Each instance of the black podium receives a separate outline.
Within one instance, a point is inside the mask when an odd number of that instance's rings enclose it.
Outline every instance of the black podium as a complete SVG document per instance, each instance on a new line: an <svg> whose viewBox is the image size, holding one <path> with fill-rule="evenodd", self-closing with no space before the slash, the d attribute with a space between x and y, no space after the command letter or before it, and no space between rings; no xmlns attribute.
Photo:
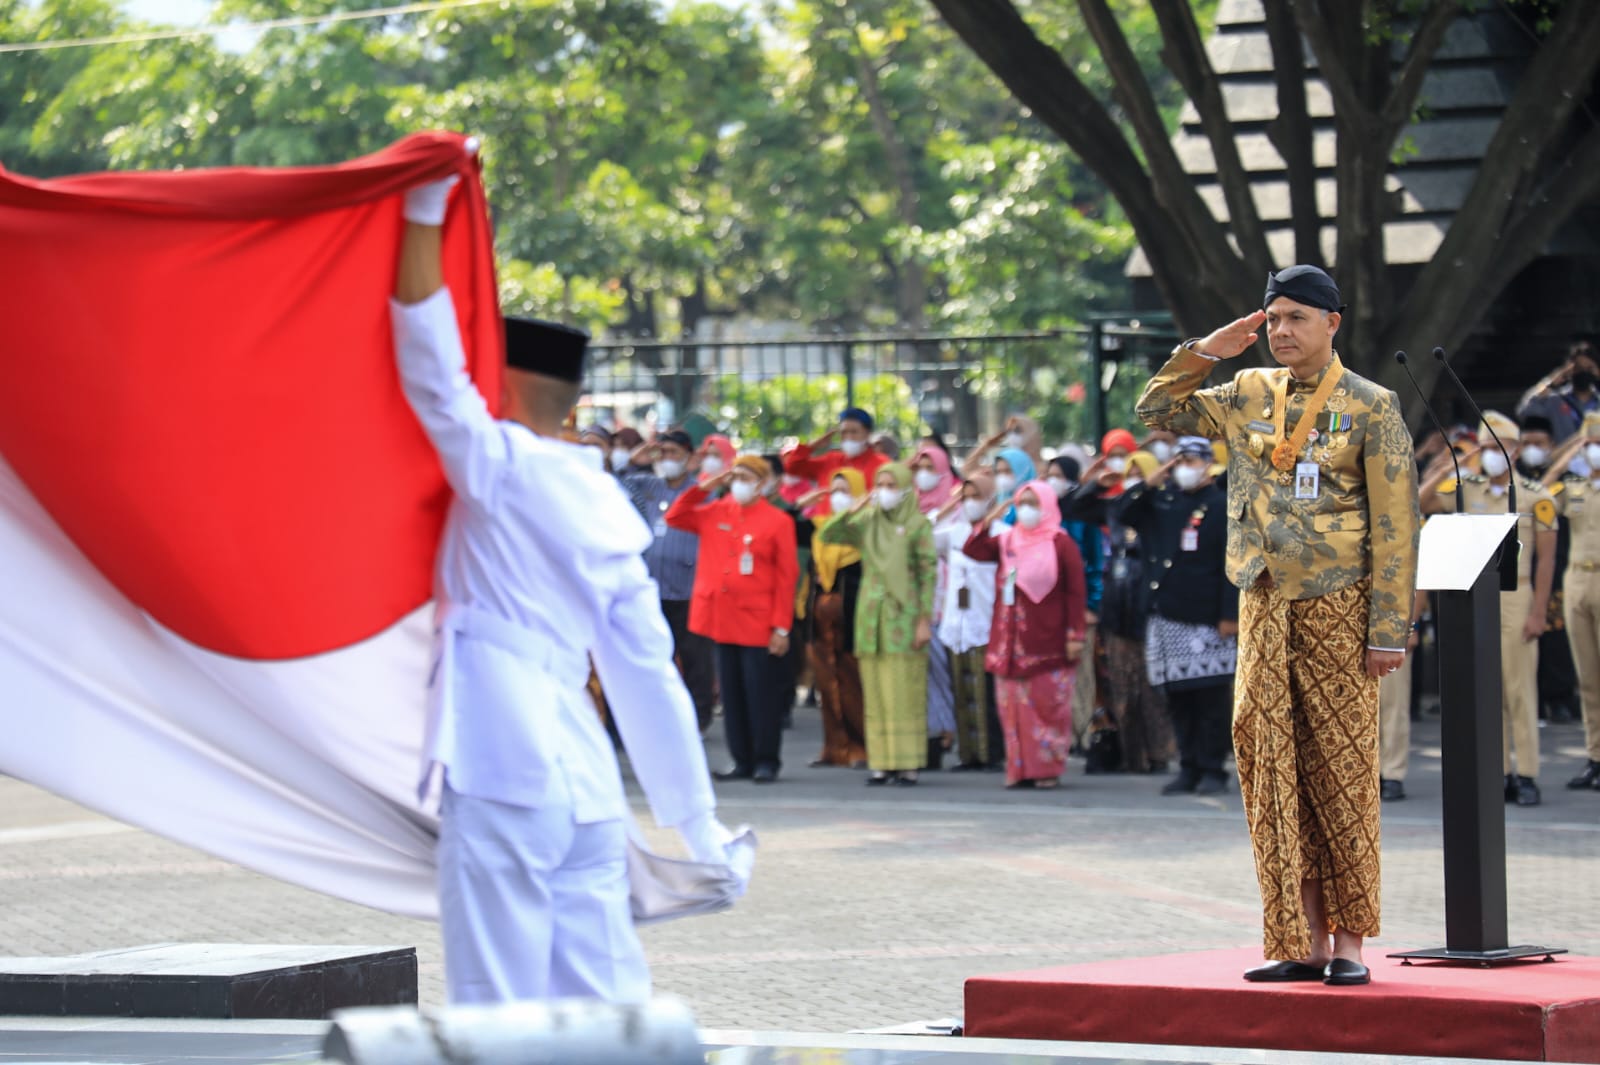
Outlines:
<svg viewBox="0 0 1600 1065"><path fill-rule="evenodd" d="M1419 559L1418 588L1435 593L1440 671L1443 833L1447 946L1389 955L1403 960L1424 959L1488 965L1541 956L1548 960L1566 950L1527 945L1510 946L1507 922L1506 845L1502 763L1500 590L1516 588L1517 515L1444 514L1432 517L1424 527Z"/></svg>

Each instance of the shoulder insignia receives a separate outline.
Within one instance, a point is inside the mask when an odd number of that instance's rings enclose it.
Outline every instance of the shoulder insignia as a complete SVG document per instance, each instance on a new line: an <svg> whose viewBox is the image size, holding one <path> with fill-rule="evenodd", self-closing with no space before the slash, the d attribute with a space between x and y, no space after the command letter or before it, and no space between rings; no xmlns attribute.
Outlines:
<svg viewBox="0 0 1600 1065"><path fill-rule="evenodd" d="M1455 492L1457 488L1457 482L1455 478L1451 477L1442 482L1437 489L1437 493L1447 494Z"/></svg>
<svg viewBox="0 0 1600 1065"><path fill-rule="evenodd" d="M1554 525L1556 521L1556 506L1552 499L1546 498L1541 498L1534 503L1533 514L1536 520L1546 525Z"/></svg>
<svg viewBox="0 0 1600 1065"><path fill-rule="evenodd" d="M1554 497L1562 493L1566 490L1567 484L1563 481L1559 481L1545 489Z"/></svg>
<svg viewBox="0 0 1600 1065"><path fill-rule="evenodd" d="M1488 477L1478 473L1469 473L1463 475L1463 481L1470 484L1480 484L1487 483Z"/></svg>

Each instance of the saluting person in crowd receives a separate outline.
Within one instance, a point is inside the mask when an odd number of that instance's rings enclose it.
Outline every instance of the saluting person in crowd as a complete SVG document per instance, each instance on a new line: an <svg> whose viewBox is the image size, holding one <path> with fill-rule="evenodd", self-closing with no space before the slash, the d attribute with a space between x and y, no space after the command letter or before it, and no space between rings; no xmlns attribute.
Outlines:
<svg viewBox="0 0 1600 1065"><path fill-rule="evenodd" d="M993 508L995 495L993 476L981 471L966 479L959 495L946 503L934 527L935 548L947 569L943 608L937 635L948 650L959 759L951 771L988 769L1003 763L1003 751L990 751L987 721L992 703L992 681L985 664L994 610L996 564L973 559L964 552L965 543Z"/></svg>
<svg viewBox="0 0 1600 1065"><path fill-rule="evenodd" d="M1544 483L1554 494L1571 528L1571 548L1565 582L1565 621L1579 680L1587 761L1584 770L1566 783L1569 788L1600 790L1600 413L1585 414L1581 428L1555 458ZM1571 473L1571 467L1581 458L1586 473Z"/></svg>
<svg viewBox="0 0 1600 1065"><path fill-rule="evenodd" d="M855 644L863 682L866 741L871 784L915 784L927 757L927 646L931 638L937 567L930 522L918 509L911 471L905 465L891 464L877 471L873 496L821 530L821 542L853 546L862 553L863 577L856 617Z"/></svg>
<svg viewBox="0 0 1600 1065"><path fill-rule="evenodd" d="M665 514L668 525L698 535L700 544L689 623L692 630L716 642L725 734L733 766L714 774L720 780L752 779L759 784L775 783L780 772L783 720L793 693L785 688L784 658L788 650L798 576L795 524L789 515L762 498L761 489L772 477L767 463L756 455L738 457L731 469L691 487L680 495ZM713 499L712 494L726 489L724 497Z"/></svg>
<svg viewBox="0 0 1600 1065"><path fill-rule="evenodd" d="M1523 547L1519 553L1517 590L1501 592L1501 653L1504 785L1506 801L1525 806L1538 805L1542 798L1536 781L1540 766L1537 682L1537 642L1544 631L1555 572L1558 510L1553 496L1537 481L1520 477L1516 486L1519 511L1518 538ZM1479 435L1478 474L1464 474L1462 487L1466 511L1475 514L1509 513L1509 489L1520 442L1519 426L1503 413L1488 411ZM1420 486L1421 510L1431 514L1453 510L1454 478L1442 467ZM1510 452L1510 461L1493 440L1496 434Z"/></svg>
<svg viewBox="0 0 1600 1065"><path fill-rule="evenodd" d="M1119 521L1136 529L1148 552L1151 593L1144 655L1150 684L1163 689L1180 756L1180 774L1163 788L1163 794L1217 794L1225 789L1237 648L1239 592L1227 578L1225 563L1228 522L1225 491L1217 485L1211 471L1215 456L1210 442L1202 437L1180 437L1174 457L1149 481L1130 490L1118 501Z"/></svg>
<svg viewBox="0 0 1600 1065"><path fill-rule="evenodd" d="M855 619L862 581L861 554L854 546L824 541L821 531L860 504L867 496L866 483L859 470L842 466L834 475L830 486L801 501L814 510L811 560L815 579L811 608L814 624L810 652L823 728L823 749L811 766L866 767L863 688L855 645Z"/></svg>

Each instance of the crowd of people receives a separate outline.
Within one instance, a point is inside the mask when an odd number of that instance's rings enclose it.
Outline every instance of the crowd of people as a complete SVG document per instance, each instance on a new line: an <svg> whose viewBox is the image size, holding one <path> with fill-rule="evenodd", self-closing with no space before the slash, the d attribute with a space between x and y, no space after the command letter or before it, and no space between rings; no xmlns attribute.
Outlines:
<svg viewBox="0 0 1600 1065"><path fill-rule="evenodd" d="M1160 774L1163 794L1215 794L1228 789L1240 596L1226 573L1226 447L1204 437L1113 429L1092 446L1070 443L1048 450L1036 422L1018 415L959 458L936 433L902 447L856 407L823 437L769 454L739 454L729 438L671 429L645 441L633 430L586 429L579 438L617 476L655 535L646 557L703 730L710 728L720 701L731 764L715 774L720 780L776 781L782 769L783 734L798 701L818 707L825 737L811 765L865 769L867 785L914 785L927 768L1002 773L1006 788L1057 788L1076 754L1086 771ZM1524 805L1539 803L1539 718L1564 721L1585 713L1589 762L1570 787L1600 789L1600 509L1588 500L1600 487L1600 366L1590 345L1579 344L1564 365L1525 394L1514 418L1490 413L1487 426L1427 434L1416 445L1424 513L1453 509L1457 462L1467 511L1503 509L1508 479L1519 477L1523 581L1503 602L1506 800ZM1381 684L1381 791L1386 802L1404 799L1413 709L1412 657ZM1412 607L1414 650L1430 616L1421 592ZM1509 464L1491 441L1491 428L1510 450Z"/></svg>

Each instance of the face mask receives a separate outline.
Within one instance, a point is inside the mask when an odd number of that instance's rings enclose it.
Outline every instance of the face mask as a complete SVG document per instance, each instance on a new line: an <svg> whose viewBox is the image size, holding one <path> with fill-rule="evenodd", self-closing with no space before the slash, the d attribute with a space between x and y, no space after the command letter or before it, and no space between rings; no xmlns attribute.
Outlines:
<svg viewBox="0 0 1600 1065"><path fill-rule="evenodd" d="M885 487L877 489L877 497L880 507L886 511L893 510L901 503L904 493L902 489Z"/></svg>
<svg viewBox="0 0 1600 1065"><path fill-rule="evenodd" d="M847 458L854 458L860 456L866 449L866 442L858 440L844 440L840 442L840 450Z"/></svg>
<svg viewBox="0 0 1600 1065"><path fill-rule="evenodd" d="M685 473L685 463L679 459L668 460L664 459L654 463L654 473L663 479L670 481L680 478Z"/></svg>
<svg viewBox="0 0 1600 1065"><path fill-rule="evenodd" d="M829 497L832 512L838 514L850 510L854 504L854 499L850 493L843 491L833 491Z"/></svg>
<svg viewBox="0 0 1600 1065"><path fill-rule="evenodd" d="M990 509L984 501L970 499L963 502L963 512L969 522L976 523L983 519Z"/></svg>
<svg viewBox="0 0 1600 1065"><path fill-rule="evenodd" d="M928 492L937 488L941 480L940 475L933 471L923 470L915 474L914 481L917 488L923 492Z"/></svg>
<svg viewBox="0 0 1600 1065"><path fill-rule="evenodd" d="M611 468L615 471L619 472L628 468L631 464L631 450L624 448L612 449L611 456Z"/></svg>
<svg viewBox="0 0 1600 1065"><path fill-rule="evenodd" d="M1188 465L1179 465L1173 471L1173 477L1180 490L1187 491L1191 490L1200 484L1205 475L1205 470L1199 467Z"/></svg>
<svg viewBox="0 0 1600 1065"><path fill-rule="evenodd" d="M1489 450L1482 453L1480 460L1482 470L1484 474L1492 478L1498 477L1506 473L1508 468L1505 457L1499 450Z"/></svg>
<svg viewBox="0 0 1600 1065"><path fill-rule="evenodd" d="M1016 509L1017 522L1024 528L1029 529L1037 527L1042 519L1042 512L1039 507L1031 505L1018 505Z"/></svg>
<svg viewBox="0 0 1600 1065"><path fill-rule="evenodd" d="M997 494L1001 497L1009 497L1015 490L1017 483L1016 476L1009 474L998 474L995 479Z"/></svg>
<svg viewBox="0 0 1600 1065"><path fill-rule="evenodd" d="M1545 466L1549 457L1546 449L1535 445L1530 445L1522 449L1520 457L1524 464L1531 468L1539 468Z"/></svg>
<svg viewBox="0 0 1600 1065"><path fill-rule="evenodd" d="M1122 456L1114 456L1107 459L1106 468L1113 473L1118 474L1122 474L1126 472L1128 464L1127 458Z"/></svg>
<svg viewBox="0 0 1600 1065"><path fill-rule="evenodd" d="M742 505L750 504L758 495L758 486L747 481L740 480L732 482L730 492L735 501Z"/></svg>
<svg viewBox="0 0 1600 1065"><path fill-rule="evenodd" d="M1158 462L1165 463L1171 459L1173 451L1172 445L1164 441L1156 441L1151 443L1148 449Z"/></svg>
<svg viewBox="0 0 1600 1065"><path fill-rule="evenodd" d="M1063 496L1073 489L1074 486L1072 482L1063 477L1057 476L1052 476L1047 478L1047 482L1058 497Z"/></svg>
<svg viewBox="0 0 1600 1065"><path fill-rule="evenodd" d="M1600 444L1591 443L1585 446L1584 451L1585 459L1593 472L1600 472Z"/></svg>
<svg viewBox="0 0 1600 1065"><path fill-rule="evenodd" d="M1005 446L1014 449L1022 449L1024 442L1022 434L1016 431L1009 432L1005 439Z"/></svg>
<svg viewBox="0 0 1600 1065"><path fill-rule="evenodd" d="M717 455L707 455L702 459L701 472L708 476L716 476L722 473L726 467L723 459Z"/></svg>

